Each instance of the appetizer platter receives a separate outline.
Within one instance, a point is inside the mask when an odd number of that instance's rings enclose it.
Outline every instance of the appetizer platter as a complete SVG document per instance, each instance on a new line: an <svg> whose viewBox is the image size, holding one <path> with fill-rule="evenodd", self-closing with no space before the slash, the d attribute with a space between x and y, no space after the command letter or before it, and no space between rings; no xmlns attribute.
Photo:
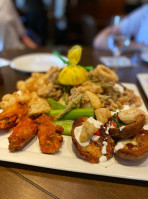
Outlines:
<svg viewBox="0 0 148 199"><path fill-rule="evenodd" d="M108 176L134 179L141 180L148 180L148 117L146 109L135 85L126 83L120 83L116 73L104 65L99 65L94 68L90 66L82 66L78 64L81 57L82 48L79 46L75 46L68 51L68 60L61 59L66 65L63 69L53 66L45 73L32 73L30 77L25 81L19 80L16 86L18 91L13 93L4 95L0 103L1 112L0 117L0 160L36 166L69 171ZM57 53L58 57L61 56Z"/></svg>

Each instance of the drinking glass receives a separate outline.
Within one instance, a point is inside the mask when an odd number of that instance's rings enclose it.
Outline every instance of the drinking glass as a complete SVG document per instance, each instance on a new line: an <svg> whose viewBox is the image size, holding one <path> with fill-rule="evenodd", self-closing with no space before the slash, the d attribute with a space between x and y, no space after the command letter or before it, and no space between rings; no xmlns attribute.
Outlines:
<svg viewBox="0 0 148 199"><path fill-rule="evenodd" d="M130 44L130 37L126 36L128 35L123 35L121 32L117 31L116 25L117 26L118 26L121 20L121 17L120 16L116 16L112 18L111 23L111 27L114 27L111 30L111 32L108 38L108 46L112 53L113 53L113 57L111 59L111 65L124 65L124 63L123 59L121 59L120 55L123 53Z"/></svg>

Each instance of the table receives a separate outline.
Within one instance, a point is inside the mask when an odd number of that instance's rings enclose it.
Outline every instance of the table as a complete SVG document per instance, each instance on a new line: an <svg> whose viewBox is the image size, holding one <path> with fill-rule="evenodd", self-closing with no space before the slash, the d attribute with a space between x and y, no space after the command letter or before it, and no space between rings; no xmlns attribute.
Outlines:
<svg viewBox="0 0 148 199"><path fill-rule="evenodd" d="M51 198L58 199L91 199L117 199L119 198L126 199L129 197L136 199L147 198L148 192L148 182L115 178L94 175L70 172L63 171L36 167L32 166L19 164L0 161L0 177L1 181L0 190L0 199L9 199L13 198L18 199L30 199L34 198L41 199ZM8 66L0 68L0 98L7 93L11 93L15 90L16 86L16 81L27 78L31 74L21 73L12 69ZM143 91L140 86L136 76L137 73L143 73L148 72L148 64L141 61L137 67L132 67L121 69L116 69L116 71L119 76L121 82L130 82L136 84L145 103L148 109L148 105L146 97ZM65 56L69 48L65 46L55 46L51 48L39 48L35 50L31 50L27 49L21 51L19 50L7 51L0 55L6 58L11 59L19 55L30 53L39 52L50 52L54 49L57 50ZM84 47L83 52L81 63L84 65L91 65L95 66L99 63L98 56L105 55L109 55L110 53L105 51L93 50L92 48ZM126 52L127 56L132 56L134 52Z"/></svg>

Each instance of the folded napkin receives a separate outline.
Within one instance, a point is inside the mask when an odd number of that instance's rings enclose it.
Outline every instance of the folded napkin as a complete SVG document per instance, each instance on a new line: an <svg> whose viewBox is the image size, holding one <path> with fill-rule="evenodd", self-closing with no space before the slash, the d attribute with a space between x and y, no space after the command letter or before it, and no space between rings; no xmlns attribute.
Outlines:
<svg viewBox="0 0 148 199"><path fill-rule="evenodd" d="M112 56L101 56L103 57L99 57L99 60L105 65L109 67L121 67L119 68L124 67L130 67L134 66L131 61L132 60L127 57L123 56L122 56L115 58Z"/></svg>

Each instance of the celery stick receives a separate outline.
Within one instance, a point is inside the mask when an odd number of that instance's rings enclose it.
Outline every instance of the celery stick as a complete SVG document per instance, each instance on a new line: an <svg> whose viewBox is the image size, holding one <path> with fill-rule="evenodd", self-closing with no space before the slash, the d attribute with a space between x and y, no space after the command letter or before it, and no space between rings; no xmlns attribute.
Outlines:
<svg viewBox="0 0 148 199"><path fill-rule="evenodd" d="M72 126L74 121L72 120L62 120L58 121L54 121L55 126L56 125L59 125L63 127L64 129L63 135L67 135L70 136L71 134Z"/></svg>
<svg viewBox="0 0 148 199"><path fill-rule="evenodd" d="M66 109L64 109L60 112L59 113L59 114L55 116L55 120L60 120L58 119L64 118L62 117L72 109L75 108L79 105L83 95L81 94L79 94L76 98L72 99L73 100L69 102L65 108Z"/></svg>
<svg viewBox="0 0 148 199"><path fill-rule="evenodd" d="M92 108L76 108L78 109L73 109L68 112L64 115L63 116L61 119L70 120L74 120L80 117L94 117L94 109ZM55 110L51 110L49 114L49 115L53 115L51 116L56 117L56 115L58 115L61 111L62 113L63 109L59 109Z"/></svg>
<svg viewBox="0 0 148 199"><path fill-rule="evenodd" d="M48 98L48 100L52 109L64 109L66 106L58 102L51 98Z"/></svg>

